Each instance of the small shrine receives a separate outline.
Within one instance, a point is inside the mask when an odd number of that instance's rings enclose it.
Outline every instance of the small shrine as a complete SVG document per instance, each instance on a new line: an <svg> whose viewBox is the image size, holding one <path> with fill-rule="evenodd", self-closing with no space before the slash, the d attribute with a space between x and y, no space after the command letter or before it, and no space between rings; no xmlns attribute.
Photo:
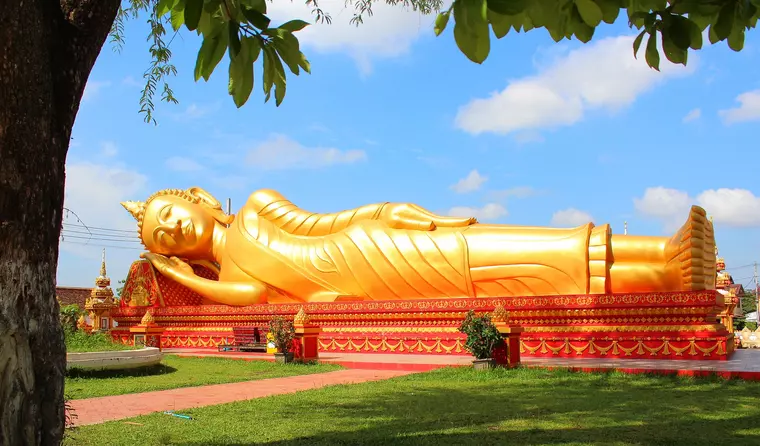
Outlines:
<svg viewBox="0 0 760 446"><path fill-rule="evenodd" d="M113 326L113 321L111 312L119 306L115 300L113 291L110 286L111 282L107 274L106 267L105 248L102 254L102 261L99 275L95 281L95 288L93 288L85 304L85 310L88 314L91 325L88 328L93 331L109 331Z"/></svg>
<svg viewBox="0 0 760 446"><path fill-rule="evenodd" d="M731 287L734 283L732 276L726 269L725 259L719 256L717 242L715 247L716 263L716 275L715 288L724 298L724 308L719 315L720 322L726 327L729 332L734 332L734 328L733 317L742 316L742 312L739 298L734 292Z"/></svg>

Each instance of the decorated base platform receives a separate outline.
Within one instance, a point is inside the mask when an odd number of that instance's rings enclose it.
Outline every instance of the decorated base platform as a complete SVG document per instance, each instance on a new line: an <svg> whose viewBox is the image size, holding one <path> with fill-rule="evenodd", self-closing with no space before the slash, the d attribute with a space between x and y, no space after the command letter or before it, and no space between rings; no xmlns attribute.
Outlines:
<svg viewBox="0 0 760 446"><path fill-rule="evenodd" d="M198 296L187 296L167 307L166 289L173 284L142 283L143 290L128 290L120 308L112 315L119 325L112 330L113 337L127 343L131 342L130 328L139 324L146 312L150 310L155 328L161 328L160 343L162 348L216 348L220 345L235 343L233 327L258 327L264 335L269 319L276 314L292 317L302 308L321 330L318 343L320 352L339 353L469 355L464 349L464 337L457 329L467 311L492 312L501 305L509 314L509 323L523 327L521 342L522 357L600 358L726 360L734 351L734 337L718 320L718 315L725 307L722 295L715 291L528 297L509 298L371 301L296 304L265 304L240 307L203 304ZM163 292L159 293L145 289L151 286ZM135 294L144 300L135 303Z"/></svg>

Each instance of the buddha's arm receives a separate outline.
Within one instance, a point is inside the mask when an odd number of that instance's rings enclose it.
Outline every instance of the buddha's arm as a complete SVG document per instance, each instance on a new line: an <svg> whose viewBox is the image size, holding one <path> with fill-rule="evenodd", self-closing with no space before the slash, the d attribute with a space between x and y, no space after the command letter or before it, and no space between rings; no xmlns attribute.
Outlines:
<svg viewBox="0 0 760 446"><path fill-rule="evenodd" d="M249 305L266 302L267 296L267 289L265 285L257 281L247 282L223 282L206 279L198 276L194 273L191 266L175 257L170 258L151 253L146 253L142 256L147 258L151 263L161 274L194 291L207 299L223 304L237 306Z"/></svg>
<svg viewBox="0 0 760 446"><path fill-rule="evenodd" d="M477 222L474 218L463 218L439 216L416 205L404 203L382 203L372 204L336 213L326 214L312 213L301 209L274 190L260 190L249 196L248 205L262 218L267 219L286 232L296 235L323 236L336 233L355 223L366 220L379 220L396 229L420 230L425 231L433 230L437 227L464 227Z"/></svg>

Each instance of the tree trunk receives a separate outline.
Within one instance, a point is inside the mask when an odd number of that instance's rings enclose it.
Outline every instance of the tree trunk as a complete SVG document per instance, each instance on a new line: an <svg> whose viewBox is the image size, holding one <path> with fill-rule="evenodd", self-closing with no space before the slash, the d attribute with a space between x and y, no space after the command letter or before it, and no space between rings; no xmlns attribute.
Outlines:
<svg viewBox="0 0 760 446"><path fill-rule="evenodd" d="M60 443L64 427L63 387L66 358L55 293L55 281L65 182L64 165L72 128L87 78L111 27L119 4L119 0L10 0L4 2L0 16L0 445L55 445Z"/></svg>

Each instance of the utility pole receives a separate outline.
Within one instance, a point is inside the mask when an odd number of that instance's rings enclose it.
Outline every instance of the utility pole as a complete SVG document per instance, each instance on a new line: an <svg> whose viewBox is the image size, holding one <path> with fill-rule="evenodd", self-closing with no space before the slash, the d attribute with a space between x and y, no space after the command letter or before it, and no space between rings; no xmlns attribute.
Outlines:
<svg viewBox="0 0 760 446"><path fill-rule="evenodd" d="M756 312L756 322L760 322L760 284L758 281L758 266L756 260L754 263L754 271L753 278L755 285L755 291L756 309L755 314Z"/></svg>

